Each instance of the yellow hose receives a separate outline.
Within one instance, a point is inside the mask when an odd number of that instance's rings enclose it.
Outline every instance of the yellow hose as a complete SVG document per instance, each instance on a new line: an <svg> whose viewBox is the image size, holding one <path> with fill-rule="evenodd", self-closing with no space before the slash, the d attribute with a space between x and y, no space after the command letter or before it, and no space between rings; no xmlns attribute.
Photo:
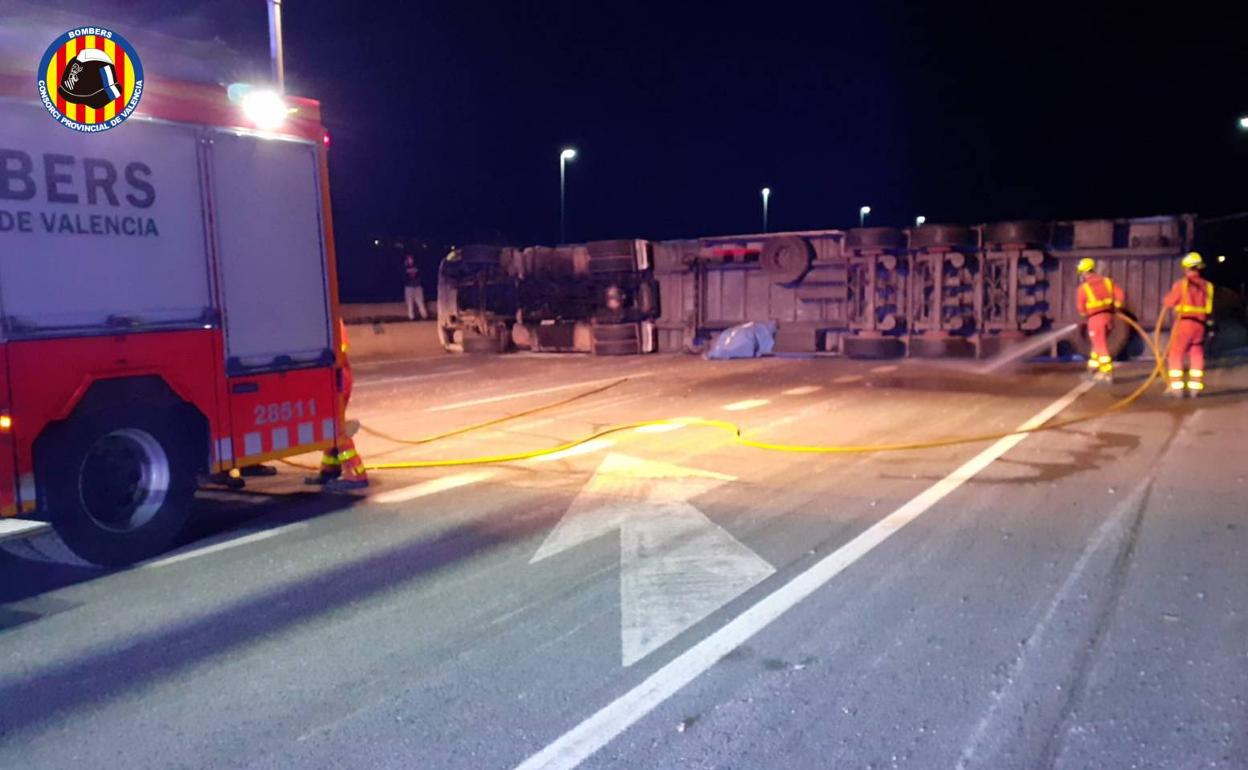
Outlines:
<svg viewBox="0 0 1248 770"><path fill-rule="evenodd" d="M734 444L771 451L826 454L863 453L926 449L995 440L1009 436L1057 429L1092 420L1124 409L1140 398L1164 371L1164 356L1160 346L1160 333L1165 314L1164 308L1159 316L1152 336L1133 319L1123 313L1117 315L1135 330L1148 345L1154 357L1154 366L1148 377L1128 395L1103 409L1086 415L1048 422L1037 427L922 441L861 445L806 445L765 442L744 437L741 427L728 421L697 418L663 419L626 423L608 427L575 440L552 447L527 451L465 458L384 463L366 466L368 470L390 470L500 464L536 458L572 449L594 440L620 432L651 426L672 425L706 427L730 433ZM422 440L401 442L421 444L443 437L462 434L520 416L548 409L604 389L604 387L558 403L546 405L518 414ZM373 435L390 438L370 429Z"/></svg>

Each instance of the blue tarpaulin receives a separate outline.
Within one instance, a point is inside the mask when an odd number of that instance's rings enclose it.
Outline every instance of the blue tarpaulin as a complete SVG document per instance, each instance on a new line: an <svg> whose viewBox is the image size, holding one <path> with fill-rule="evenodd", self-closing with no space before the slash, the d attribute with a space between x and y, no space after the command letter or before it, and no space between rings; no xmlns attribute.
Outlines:
<svg viewBox="0 0 1248 770"><path fill-rule="evenodd" d="M706 354L706 358L714 360L748 358L753 358L771 354L778 325L774 322L767 322L751 322L731 327L720 334L713 343L710 350Z"/></svg>

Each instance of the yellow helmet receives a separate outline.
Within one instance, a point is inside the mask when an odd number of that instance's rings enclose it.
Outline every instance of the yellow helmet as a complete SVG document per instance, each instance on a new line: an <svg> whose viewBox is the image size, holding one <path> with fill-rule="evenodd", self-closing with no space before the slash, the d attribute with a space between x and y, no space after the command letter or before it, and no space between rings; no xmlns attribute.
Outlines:
<svg viewBox="0 0 1248 770"><path fill-rule="evenodd" d="M1181 260L1181 266L1186 269L1202 269L1205 265L1203 259L1200 253L1193 251L1184 256Z"/></svg>
<svg viewBox="0 0 1248 770"><path fill-rule="evenodd" d="M1094 259L1085 257L1078 262L1076 268L1077 272L1081 275L1095 270L1096 264Z"/></svg>

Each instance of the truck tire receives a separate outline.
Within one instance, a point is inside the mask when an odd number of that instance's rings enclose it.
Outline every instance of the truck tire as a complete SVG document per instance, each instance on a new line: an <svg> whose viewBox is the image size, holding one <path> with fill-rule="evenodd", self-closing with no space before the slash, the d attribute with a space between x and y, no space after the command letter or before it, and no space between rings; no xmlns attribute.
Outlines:
<svg viewBox="0 0 1248 770"><path fill-rule="evenodd" d="M912 230L910 249L935 248L950 248L973 247L975 242L972 231L967 227L959 225L925 224Z"/></svg>
<svg viewBox="0 0 1248 770"><path fill-rule="evenodd" d="M187 521L196 487L200 461L199 451L187 430L181 409L122 403L110 408L79 413L62 425L54 426L39 444L36 460L42 503L57 534L76 555L101 566L125 566L156 555L172 546Z"/></svg>
<svg viewBox="0 0 1248 770"><path fill-rule="evenodd" d="M905 233L898 228L884 227L865 227L863 228L852 228L847 231L845 241L846 247L851 250L862 249L873 250L904 249L906 245Z"/></svg>
<svg viewBox="0 0 1248 770"><path fill-rule="evenodd" d="M1126 350L1129 342L1135 334L1128 324L1119 319L1115 319L1107 341L1109 353L1115 359L1121 358ZM1078 334L1070 338L1073 345L1078 354L1086 358L1091 355L1092 350L1086 322L1081 322Z"/></svg>
<svg viewBox="0 0 1248 770"><path fill-rule="evenodd" d="M846 337L843 342L845 355L850 358L859 359L889 359L901 357L904 353L904 346L900 339L888 337Z"/></svg>
<svg viewBox="0 0 1248 770"><path fill-rule="evenodd" d="M641 343L639 325L631 322L621 324L597 324L591 327L592 343L592 351L594 355L633 355L641 353Z"/></svg>
<svg viewBox="0 0 1248 770"><path fill-rule="evenodd" d="M636 242L632 240L608 240L590 242L586 244L586 250L589 258L588 265L589 272L594 274L609 273L627 273L636 272L637 268L636 250Z"/></svg>
<svg viewBox="0 0 1248 770"><path fill-rule="evenodd" d="M759 260L763 270L772 275L776 282L783 284L799 281L809 271L814 254L810 243L807 239L797 236L782 236L769 239L763 247Z"/></svg>
<svg viewBox="0 0 1248 770"><path fill-rule="evenodd" d="M1027 220L985 224L983 231L983 241L985 246L998 246L1008 244L1030 246L1047 246L1051 239L1051 226L1045 222Z"/></svg>
<svg viewBox="0 0 1248 770"><path fill-rule="evenodd" d="M934 359L939 358L975 358L975 347L971 341L963 337L941 336L928 337L922 336L916 336L911 339L909 349L911 357Z"/></svg>

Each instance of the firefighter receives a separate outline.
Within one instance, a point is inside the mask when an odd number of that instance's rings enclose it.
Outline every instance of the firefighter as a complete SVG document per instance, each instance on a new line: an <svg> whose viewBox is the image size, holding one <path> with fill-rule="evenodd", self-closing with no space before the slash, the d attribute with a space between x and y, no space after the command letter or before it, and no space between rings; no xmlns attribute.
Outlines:
<svg viewBox="0 0 1248 770"><path fill-rule="evenodd" d="M1096 263L1092 258L1082 258L1076 268L1082 282L1076 297L1077 310L1085 318L1091 350L1087 363L1089 375L1097 382L1111 383L1113 375L1113 358L1109 350L1108 339L1114 324L1115 312L1121 309L1125 301L1125 292L1108 278L1095 273Z"/></svg>
<svg viewBox="0 0 1248 770"><path fill-rule="evenodd" d="M1174 311L1168 357L1168 395L1172 397L1196 397L1204 390L1204 341L1207 325L1212 317L1214 286L1204 278L1201 271L1206 267L1202 257L1198 252L1191 252L1180 260L1185 276L1174 284L1164 299L1164 305ZM1187 363L1186 376L1184 368L1185 358Z"/></svg>
<svg viewBox="0 0 1248 770"><path fill-rule="evenodd" d="M368 480L363 461L355 447L351 434L353 432L345 426L338 438L336 446L325 450L322 457L320 470L318 475L306 478L305 482L312 485L319 485L329 491L355 491L368 487ZM338 324L341 343L342 398L342 413L345 413L353 389L353 379L348 356L348 345L345 325L340 317Z"/></svg>

